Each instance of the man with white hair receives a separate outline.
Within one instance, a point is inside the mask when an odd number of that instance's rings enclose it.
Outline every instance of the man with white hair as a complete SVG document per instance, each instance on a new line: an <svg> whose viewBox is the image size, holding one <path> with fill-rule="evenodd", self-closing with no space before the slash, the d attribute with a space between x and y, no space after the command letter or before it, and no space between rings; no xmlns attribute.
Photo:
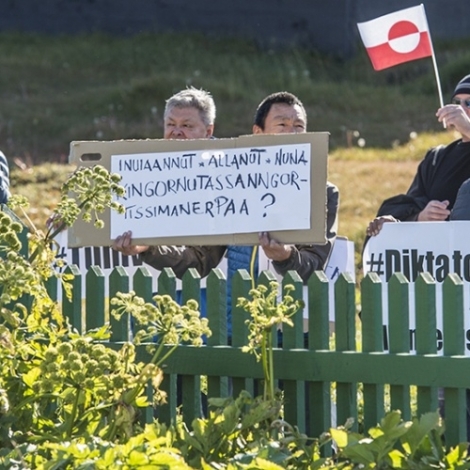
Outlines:
<svg viewBox="0 0 470 470"><path fill-rule="evenodd" d="M216 106L210 93L204 90L191 87L180 91L169 98L166 102L164 113L164 139L195 139L212 138L216 114ZM207 275L211 269L219 264L225 252L225 247L193 246L189 247L172 245L153 246L141 245L133 245L132 240L132 231L126 231L114 241L112 248L129 256L140 255L142 260L158 270L168 267L172 268L177 277L181 278L186 271L192 267L197 268L202 277Z"/></svg>

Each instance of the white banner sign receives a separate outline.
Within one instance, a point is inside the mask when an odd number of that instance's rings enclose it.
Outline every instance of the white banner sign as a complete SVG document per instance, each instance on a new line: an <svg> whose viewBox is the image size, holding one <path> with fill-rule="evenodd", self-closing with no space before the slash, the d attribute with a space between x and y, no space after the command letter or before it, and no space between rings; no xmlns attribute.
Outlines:
<svg viewBox="0 0 470 470"><path fill-rule="evenodd" d="M279 230L298 230L310 228L310 174L310 144L291 144L280 146L268 146L257 148L245 148L117 155L111 156L111 171L122 175L121 183L126 189L126 196L119 201L126 207L126 213L121 215L111 211L111 239L115 238L131 228L134 238L177 236L232 234Z"/></svg>
<svg viewBox="0 0 470 470"><path fill-rule="evenodd" d="M437 330L436 335L438 352L442 350L443 345L442 322L442 283L449 273L457 273L462 279L464 283L464 319L465 331L461 332L465 339L465 350L470 355L470 325L469 291L470 281L470 239L468 235L470 228L470 221L455 221L451 222L423 222L385 223L379 235L370 238L364 250L363 257L364 274L371 272L377 273L383 282L384 326L388 326L387 295L387 286L386 281L396 272L402 272L410 281L410 349L415 350L414 330L415 326L415 311L414 282L420 273L429 272L437 282L436 291Z"/></svg>

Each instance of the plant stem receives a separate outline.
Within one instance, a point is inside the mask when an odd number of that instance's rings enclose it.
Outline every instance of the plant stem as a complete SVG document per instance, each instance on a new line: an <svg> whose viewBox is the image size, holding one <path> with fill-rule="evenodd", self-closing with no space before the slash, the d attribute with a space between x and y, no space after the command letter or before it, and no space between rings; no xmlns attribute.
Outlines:
<svg viewBox="0 0 470 470"><path fill-rule="evenodd" d="M273 349L273 344L272 331L269 331L267 340L268 340L267 350L268 358L269 375L270 379L270 384L269 382L270 390L270 400L274 400L274 372Z"/></svg>
<svg viewBox="0 0 470 470"><path fill-rule="evenodd" d="M132 404L135 399L139 394L145 385L145 383L143 380L143 372L141 372L137 380L137 384L130 395L122 398L122 402L126 406L132 406ZM178 344L174 345L159 361L158 358L165 345L164 345L163 340L159 345L150 362L154 364L158 367L167 357L169 357L178 346ZM108 432L107 439L111 441L114 437L116 433L117 429L116 421L114 420Z"/></svg>
<svg viewBox="0 0 470 470"><path fill-rule="evenodd" d="M46 246L51 240L52 240L61 232L67 227L66 223L62 221L54 230L54 224L51 225L46 234L43 241ZM81 202L78 206L79 209L82 209L84 205L88 202L93 199L98 192L97 188L92 195L88 198ZM31 263L35 260L43 246L38 246L29 258L29 262Z"/></svg>
<svg viewBox="0 0 470 470"><path fill-rule="evenodd" d="M143 372L141 372L137 380L137 384L131 394L122 401L127 405L130 405L135 399L145 385L143 378ZM165 346L163 342L159 344L159 345L150 362L151 364L155 364L158 367L165 359L169 357L178 346L179 345L175 345L159 360L157 360L164 346Z"/></svg>
<svg viewBox="0 0 470 470"><path fill-rule="evenodd" d="M78 386L76 389L77 393L76 397L74 401L72 411L70 415L70 419L67 433L67 437L69 440L72 436L73 428L73 426L77 413L79 400L81 392L81 390Z"/></svg>
<svg viewBox="0 0 470 470"><path fill-rule="evenodd" d="M262 335L261 353L263 369L265 382L264 387L264 400L267 400L270 380L269 369L267 349L267 334L268 334L265 330Z"/></svg>

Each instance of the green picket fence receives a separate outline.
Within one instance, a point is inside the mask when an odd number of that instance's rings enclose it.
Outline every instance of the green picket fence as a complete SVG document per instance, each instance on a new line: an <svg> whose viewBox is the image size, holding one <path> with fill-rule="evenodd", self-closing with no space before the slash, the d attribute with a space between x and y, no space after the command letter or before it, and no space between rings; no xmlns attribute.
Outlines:
<svg viewBox="0 0 470 470"><path fill-rule="evenodd" d="M412 418L410 386L416 386L416 415L438 409L438 389L443 388L445 401L446 443L451 444L466 441L466 411L465 389L470 387L470 357L464 357L463 284L456 274L449 275L443 285L444 339L443 355L437 355L436 328L436 285L430 274L422 273L415 283L416 313L416 351L410 352L409 313L408 305L409 285L403 274L395 274L388 283L389 325L388 350L384 351L382 319L382 284L376 273L369 274L361 284L361 321L358 322L354 280L345 273L335 282L335 346L330 348L328 282L323 272L316 272L308 282L308 348L304 347L303 320L301 311L295 316L293 327L284 327L283 346L275 350L275 375L283 389L285 399L284 418L311 436L318 436L331 426L331 409L335 409L337 425L344 424L349 417L355 418L356 428L359 414L366 430L376 425L387 411L386 391L389 395L390 409L401 409L404 419ZM226 281L223 272L215 268L207 278L207 314L213 334L202 348L180 345L165 363L164 387L168 393L168 403L155 410L159 419L168 422L175 418L177 405L176 376L180 375L181 395L184 421L189 422L201 414L201 376L207 376L207 392L209 397L236 395L244 389L254 393L258 380L262 378L262 369L253 356L241 351L247 337L246 325L247 313L234 305L232 309L233 329L231 345L227 345L226 322ZM77 267L69 266L66 271L75 274L72 300L62 299L63 312L78 331L102 326L107 319L108 303L116 292L128 292L131 284L136 293L147 301L151 300L154 290L154 279L144 266L130 279L124 268L115 268L107 281L100 267L92 267L83 279ZM191 268L183 278L183 302L189 299L200 300L200 276ZM110 319L113 334L109 344L116 346L129 339L131 332L129 317L120 320ZM240 269L233 279L232 299L248 296L253 281L246 271ZM176 279L171 269L165 269L159 277L157 283L158 293L176 296ZM296 272L290 272L282 282L295 285L294 298L302 298L302 281ZM266 285L275 278L271 272L263 272L257 280ZM154 419L154 410L149 408L143 415L143 420L149 422ZM144 346L138 346L138 359L149 358ZM82 282L86 283L86 299L82 301ZM357 340L358 324L362 331L360 345ZM109 298L105 294L105 282L109 282ZM358 391L361 384L363 398L358 402ZM57 294L56 289L51 287L52 296ZM336 393L332 400L332 383Z"/></svg>

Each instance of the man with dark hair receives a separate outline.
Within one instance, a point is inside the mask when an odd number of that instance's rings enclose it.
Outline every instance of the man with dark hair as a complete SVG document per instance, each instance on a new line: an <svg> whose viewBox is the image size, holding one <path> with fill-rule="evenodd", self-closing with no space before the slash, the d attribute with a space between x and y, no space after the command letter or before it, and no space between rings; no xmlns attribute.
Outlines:
<svg viewBox="0 0 470 470"><path fill-rule="evenodd" d="M164 113L164 139L189 139L212 138L216 114L216 106L210 93L204 90L191 87L179 92L169 98L166 102ZM207 275L213 267L217 266L225 253L225 247L210 247L206 246L194 247L185 247L173 245L153 246L132 244L132 232L128 231L116 238L112 246L114 250L119 251L128 256L140 255L143 261L159 270L170 266L179 278L191 267L196 267L202 276Z"/></svg>
<svg viewBox="0 0 470 470"><path fill-rule="evenodd" d="M339 201L339 194L337 188L332 183L327 183L327 228L326 233L327 241L326 245L289 245L280 243L270 237L269 233L264 232L259 236L260 245L267 257L273 261L272 265L278 273L284 275L290 270L296 270L305 283L314 271L324 269L332 248L337 231L337 213ZM280 134L305 133L307 128L307 117L305 109L299 98L289 92L278 92L267 96L259 105L255 114L253 129L253 134Z"/></svg>
<svg viewBox="0 0 470 470"><path fill-rule="evenodd" d="M281 109L284 106L288 106L293 108L297 107L301 112L300 112L297 132L303 132L306 127L306 111L301 101L294 95L288 92L278 92L267 96L259 105L256 111L254 119L254 127L264 130L265 129L266 119L272 107L279 108L277 105L281 105Z"/></svg>

